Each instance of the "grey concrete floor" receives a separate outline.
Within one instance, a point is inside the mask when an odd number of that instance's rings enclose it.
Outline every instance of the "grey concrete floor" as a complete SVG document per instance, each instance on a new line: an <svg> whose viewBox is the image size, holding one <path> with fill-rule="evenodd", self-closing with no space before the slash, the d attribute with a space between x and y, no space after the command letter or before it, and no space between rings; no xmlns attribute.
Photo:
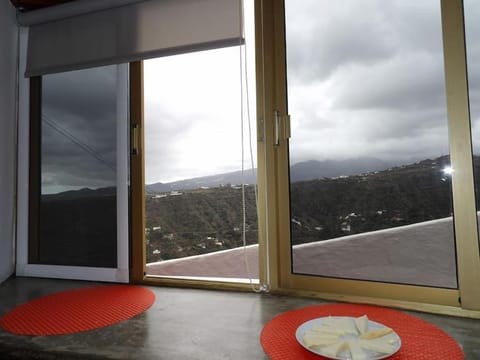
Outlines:
<svg viewBox="0 0 480 360"><path fill-rule="evenodd" d="M259 342L259 336L264 325L273 317L288 310L321 303L319 300L249 293L157 287L149 287L156 295L156 302L148 311L134 318L112 326L78 334L57 336L15 336L0 329L0 359L152 359L197 359L201 360L232 359L267 359ZM15 306L44 295L64 290L92 285L92 283L75 281L25 278L12 278L0 285L0 317ZM464 350L466 360L480 359L480 320L475 320L408 312L437 325L456 339Z"/></svg>

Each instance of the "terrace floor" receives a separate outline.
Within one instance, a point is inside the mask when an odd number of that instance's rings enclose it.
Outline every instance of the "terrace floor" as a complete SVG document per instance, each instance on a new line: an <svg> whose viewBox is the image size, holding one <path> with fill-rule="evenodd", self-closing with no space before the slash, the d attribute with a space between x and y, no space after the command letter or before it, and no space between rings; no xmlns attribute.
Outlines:
<svg viewBox="0 0 480 360"><path fill-rule="evenodd" d="M409 225L346 236L330 240L325 240L293 246L293 271L298 274L307 274L350 279L367 280L448 288L457 288L457 283L455 243L452 217ZM250 246L221 251L208 254L192 256L147 264L147 275L153 275L195 277L226 278L241 279L247 282L249 278L258 279L258 245Z"/></svg>
<svg viewBox="0 0 480 360"><path fill-rule="evenodd" d="M267 359L259 342L259 335L265 323L278 314L288 310L321 303L319 300L251 293L155 287L149 287L156 294L156 302L148 311L132 319L109 327L72 335L44 337L29 337L12 335L0 329L0 359L66 359L166 359L173 360L182 359L195 360L238 359L244 360ZM12 278L0 285L0 316L17 305L34 298L55 292L89 285L93 283L76 281L26 278ZM467 360L480 359L480 321L412 312L407 312L437 325L456 339L463 348Z"/></svg>

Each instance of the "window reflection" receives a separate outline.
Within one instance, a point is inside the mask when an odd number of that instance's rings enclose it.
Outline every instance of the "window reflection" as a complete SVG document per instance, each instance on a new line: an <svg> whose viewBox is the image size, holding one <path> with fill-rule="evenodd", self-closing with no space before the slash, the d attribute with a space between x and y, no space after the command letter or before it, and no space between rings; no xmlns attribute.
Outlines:
<svg viewBox="0 0 480 360"><path fill-rule="evenodd" d="M39 217L39 231L38 262L48 264L106 267L116 267L116 98L117 90L115 66L104 67L43 76L41 94L41 187Z"/></svg>

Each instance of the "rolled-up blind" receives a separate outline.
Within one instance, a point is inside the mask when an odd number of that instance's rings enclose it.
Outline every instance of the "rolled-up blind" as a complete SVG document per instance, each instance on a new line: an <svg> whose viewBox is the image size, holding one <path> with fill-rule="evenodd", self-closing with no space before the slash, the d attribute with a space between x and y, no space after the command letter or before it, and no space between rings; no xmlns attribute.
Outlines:
<svg viewBox="0 0 480 360"><path fill-rule="evenodd" d="M27 77L119 63L202 50L242 44L241 0L148 0L119 7L102 10L36 24L29 27L26 74Z"/></svg>

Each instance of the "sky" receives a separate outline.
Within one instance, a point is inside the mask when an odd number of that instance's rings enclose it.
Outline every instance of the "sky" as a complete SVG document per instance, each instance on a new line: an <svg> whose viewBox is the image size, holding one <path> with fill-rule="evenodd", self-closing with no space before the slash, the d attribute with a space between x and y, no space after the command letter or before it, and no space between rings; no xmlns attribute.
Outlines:
<svg viewBox="0 0 480 360"><path fill-rule="evenodd" d="M341 0L286 0L286 27L288 104L292 122L292 137L290 141L290 163L309 160L346 159L369 156L396 163L407 163L448 153L446 107L440 15L440 2L436 0ZM249 150L250 137L255 147L255 93L253 28L250 5L246 13L246 54L234 47L161 58L145 62L145 103L146 183L165 182L238 170L242 167L242 133L243 137L243 167L252 167ZM50 75L49 95L44 101L49 124L44 125L45 150L44 182L46 193L62 187L103 186L112 182L112 165L115 155L115 134L108 130L115 121L115 70L104 68L67 76L73 90L64 86L67 79ZM480 154L480 46L474 36L480 33L480 3L475 0L465 0L469 83L474 151ZM243 92L243 108L240 93L240 73L247 74L250 111L246 109L247 92ZM241 69L240 59L245 54L247 69ZM73 140L60 133L61 128L74 135ZM251 138L246 115L250 114ZM94 122L98 117L106 121Z"/></svg>
<svg viewBox="0 0 480 360"><path fill-rule="evenodd" d="M242 162L242 126L241 122L239 48L234 47L177 56L177 59L163 58L144 61L145 132L146 183L165 182L240 170ZM245 115L244 133L245 146L248 146L247 138L248 120ZM223 59L220 64L217 59Z"/></svg>
<svg viewBox="0 0 480 360"><path fill-rule="evenodd" d="M108 66L99 68L49 75L42 77L42 144L41 148L42 174L42 193L45 194L85 188L95 188L116 186L116 121L117 117L116 66Z"/></svg>
<svg viewBox="0 0 480 360"><path fill-rule="evenodd" d="M236 46L144 61L144 77L146 162L145 171L146 183L167 182L240 170L242 166L242 156L244 169L252 169L252 157L256 164L256 152L250 157L250 139L256 143L255 104L255 52L253 20L253 1L245 1L245 47Z"/></svg>
<svg viewBox="0 0 480 360"><path fill-rule="evenodd" d="M289 110L295 121L292 125L291 156L293 162L311 159L343 159L370 156L390 161L405 162L448 153L446 105L439 1L433 0L415 1L403 0L391 1L373 0L365 1L345 0L341 1L311 0L296 2L291 0L286 3L287 54ZM329 12L325 18L311 15Z"/></svg>

